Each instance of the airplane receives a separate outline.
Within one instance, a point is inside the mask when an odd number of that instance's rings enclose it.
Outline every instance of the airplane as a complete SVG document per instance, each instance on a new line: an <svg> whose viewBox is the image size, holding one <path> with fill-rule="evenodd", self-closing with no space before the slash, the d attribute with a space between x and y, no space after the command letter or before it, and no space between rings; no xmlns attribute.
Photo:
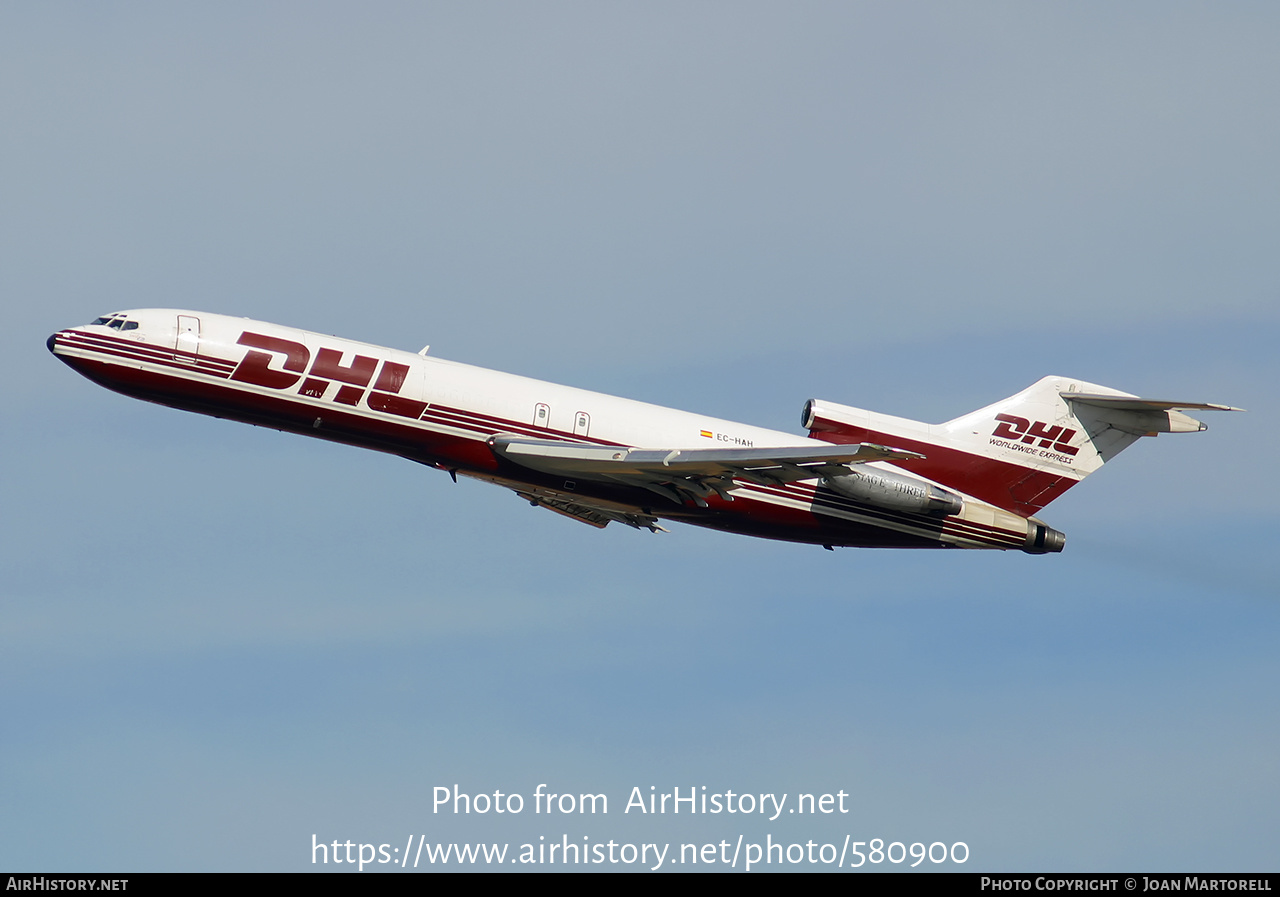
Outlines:
<svg viewBox="0 0 1280 897"><path fill-rule="evenodd" d="M503 486L531 504L601 529L611 523L666 533L659 521L677 521L756 537L833 547L1016 549L1032 554L1061 553L1066 536L1036 517L1044 507L1142 436L1207 429L1185 410L1241 410L1224 405L1147 399L1075 379L1050 375L1002 401L936 426L817 399L805 403L801 419L808 438L439 359L423 350L416 354L237 317L175 309L141 309L113 313L51 335L46 344L55 356L94 382L126 395L176 408L390 453L434 468Z"/></svg>

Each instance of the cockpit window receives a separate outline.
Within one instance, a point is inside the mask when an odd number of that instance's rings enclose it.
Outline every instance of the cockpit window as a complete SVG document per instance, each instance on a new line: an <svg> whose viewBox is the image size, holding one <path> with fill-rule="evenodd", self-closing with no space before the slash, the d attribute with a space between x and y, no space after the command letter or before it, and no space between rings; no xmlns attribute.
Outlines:
<svg viewBox="0 0 1280 897"><path fill-rule="evenodd" d="M94 325L100 325L119 330L134 330L138 328L139 324L135 321L130 321L124 316L119 314L115 314L96 318L92 323Z"/></svg>

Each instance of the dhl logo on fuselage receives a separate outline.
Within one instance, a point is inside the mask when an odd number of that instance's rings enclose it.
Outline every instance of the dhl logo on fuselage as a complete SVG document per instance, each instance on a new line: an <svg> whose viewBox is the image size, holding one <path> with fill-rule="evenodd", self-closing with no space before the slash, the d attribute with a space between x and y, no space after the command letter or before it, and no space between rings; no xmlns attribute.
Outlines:
<svg viewBox="0 0 1280 897"><path fill-rule="evenodd" d="M302 380L298 394L321 399L332 382L342 383L333 401L356 407L372 382L372 391L368 392L367 404L370 409L416 419L426 410L427 403L398 396L410 369L409 365L385 360L378 371L379 358L355 354L350 364L342 364L342 351L320 347L313 362L309 350L304 344L290 340L246 331L242 333L236 343L250 348L229 379L274 389L289 389ZM274 357L270 352L285 356L280 369L271 367Z"/></svg>

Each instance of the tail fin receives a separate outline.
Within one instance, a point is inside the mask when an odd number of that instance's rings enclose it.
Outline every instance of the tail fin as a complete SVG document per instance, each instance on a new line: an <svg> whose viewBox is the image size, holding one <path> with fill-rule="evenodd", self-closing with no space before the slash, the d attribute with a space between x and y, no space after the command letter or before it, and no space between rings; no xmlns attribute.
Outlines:
<svg viewBox="0 0 1280 897"><path fill-rule="evenodd" d="M1030 517L1138 439L1164 432L1193 432L1206 429L1206 425L1175 409L1240 410L1223 405L1144 399L1106 387L1052 375L1006 399L943 424L931 425L813 399L805 406L804 423L813 438L835 443L872 442L918 452L926 457L894 463L901 468L1023 516Z"/></svg>

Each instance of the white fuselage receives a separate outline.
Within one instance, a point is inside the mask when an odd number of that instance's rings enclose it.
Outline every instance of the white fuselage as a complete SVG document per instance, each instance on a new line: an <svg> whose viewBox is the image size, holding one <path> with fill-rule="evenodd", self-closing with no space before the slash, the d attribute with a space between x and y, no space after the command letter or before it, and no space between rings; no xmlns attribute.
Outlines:
<svg viewBox="0 0 1280 897"><path fill-rule="evenodd" d="M513 465L492 451L490 439L505 436L657 450L762 448L830 445L823 441L435 358L242 318L175 309L145 309L118 313L53 335L48 346L60 359L108 388L163 404L394 453L425 464L507 486L534 503L586 520L597 512L626 523L663 517L758 536L827 545L1025 548L1034 526L1023 517L966 495L960 512L941 519L863 504L832 492L817 480L772 484L734 479L729 493L689 503L605 478L567 478Z"/></svg>

